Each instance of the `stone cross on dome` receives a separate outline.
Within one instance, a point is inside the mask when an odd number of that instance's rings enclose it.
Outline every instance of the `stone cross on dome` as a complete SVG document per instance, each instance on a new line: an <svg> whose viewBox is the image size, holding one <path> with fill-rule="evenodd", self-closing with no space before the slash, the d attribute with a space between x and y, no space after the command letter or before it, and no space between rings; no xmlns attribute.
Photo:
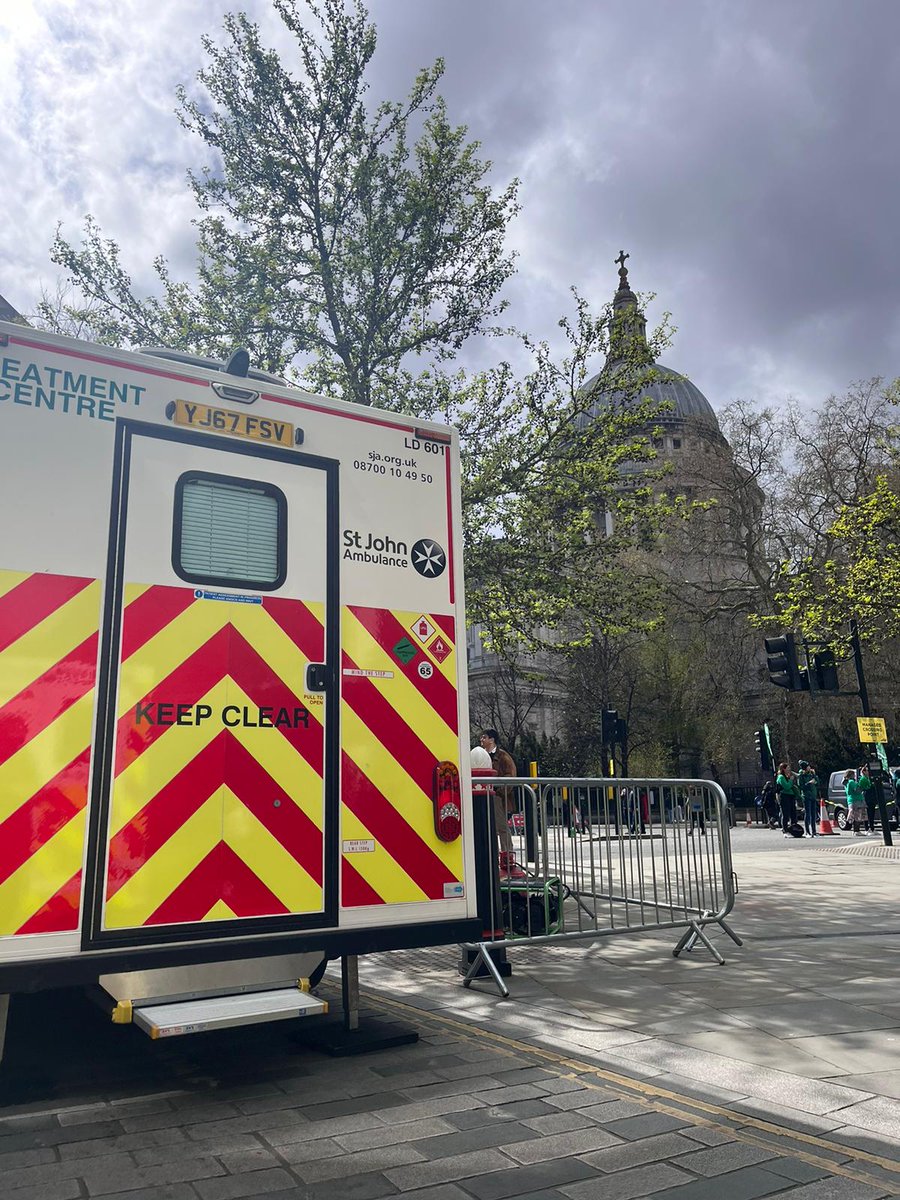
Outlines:
<svg viewBox="0 0 900 1200"><path fill-rule="evenodd" d="M619 257L613 261L619 265L619 287L622 289L628 289L628 275L625 261L631 256L620 249Z"/></svg>

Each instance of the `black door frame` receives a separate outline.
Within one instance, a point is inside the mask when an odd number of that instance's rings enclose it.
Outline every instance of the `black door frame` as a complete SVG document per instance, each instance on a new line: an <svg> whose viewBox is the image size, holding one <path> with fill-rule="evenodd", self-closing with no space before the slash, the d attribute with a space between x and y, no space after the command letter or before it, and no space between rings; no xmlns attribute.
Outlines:
<svg viewBox="0 0 900 1200"><path fill-rule="evenodd" d="M88 833L81 943L83 950L242 938L255 934L267 934L335 927L338 919L339 823L339 681L340 677L339 536L339 462L288 449L122 418L116 424L107 562L97 686L96 727L92 756L91 810ZM326 643L327 685L325 690L324 771L324 840L323 913L252 918L115 930L102 930L103 899L106 884L105 853L112 791L122 611L129 482L133 438L146 437L324 471L326 479Z"/></svg>

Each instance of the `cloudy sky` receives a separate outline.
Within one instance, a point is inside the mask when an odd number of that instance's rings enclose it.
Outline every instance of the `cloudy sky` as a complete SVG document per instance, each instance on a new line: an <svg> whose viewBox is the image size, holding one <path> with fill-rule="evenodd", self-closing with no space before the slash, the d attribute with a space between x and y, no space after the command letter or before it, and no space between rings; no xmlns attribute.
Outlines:
<svg viewBox="0 0 900 1200"><path fill-rule="evenodd" d="M619 248L629 250L632 286L657 293L648 313L651 321L670 310L678 335L665 361L689 374L717 408L735 398L775 404L791 395L811 403L859 378L900 375L900 137L900 2L896 0L371 0L380 40L371 79L375 95L403 95L417 67L446 58L443 86L451 116L481 140L499 181L519 176L523 210L511 233L520 271L509 292L513 322L551 339L573 283L597 306L612 296ZM173 115L175 86L190 82L203 62L200 35L219 31L225 0L11 0L0 7L0 163L0 293L26 313L57 275L47 253L58 221L74 240L88 211L119 244L135 282L151 286L151 260L162 252L177 275L191 275L193 204L185 182L186 167L204 162L203 149L180 129ZM272 44L291 52L267 0L246 0L242 7L264 27Z"/></svg>

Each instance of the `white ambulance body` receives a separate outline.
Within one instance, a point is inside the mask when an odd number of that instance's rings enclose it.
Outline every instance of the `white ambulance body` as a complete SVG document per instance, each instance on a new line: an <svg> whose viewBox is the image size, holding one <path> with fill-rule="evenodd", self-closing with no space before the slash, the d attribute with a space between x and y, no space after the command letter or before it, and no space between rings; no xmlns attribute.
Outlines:
<svg viewBox="0 0 900 1200"><path fill-rule="evenodd" d="M264 990L311 973L323 959L375 950L465 941L477 936L467 761L467 714L458 441L454 430L311 395L252 372L242 377L157 354L122 352L0 322L0 994L99 980L121 1002Z"/></svg>

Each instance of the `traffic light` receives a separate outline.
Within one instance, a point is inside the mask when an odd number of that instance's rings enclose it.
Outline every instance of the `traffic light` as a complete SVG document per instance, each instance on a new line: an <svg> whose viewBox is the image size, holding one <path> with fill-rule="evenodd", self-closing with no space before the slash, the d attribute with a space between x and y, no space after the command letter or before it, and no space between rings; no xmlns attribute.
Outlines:
<svg viewBox="0 0 900 1200"><path fill-rule="evenodd" d="M627 742L628 731L628 727L626 719L621 717L616 720L615 739L616 743L621 747L625 746Z"/></svg>
<svg viewBox="0 0 900 1200"><path fill-rule="evenodd" d="M835 692L839 690L839 682L834 653L829 648L814 654L814 666L818 691L826 692Z"/></svg>
<svg viewBox="0 0 900 1200"><path fill-rule="evenodd" d="M610 747L616 743L617 739L618 714L617 710L611 709L602 710L601 719L601 731L602 741L605 746Z"/></svg>
<svg viewBox="0 0 900 1200"><path fill-rule="evenodd" d="M797 656L797 650L794 633L788 632L778 636L765 639L765 648L767 656L767 667L771 683L792 691L800 691L809 690L809 680L806 672L800 669Z"/></svg>
<svg viewBox="0 0 900 1200"><path fill-rule="evenodd" d="M773 767L773 763L766 731L763 727L755 732L755 744L761 770L767 773L771 771Z"/></svg>

